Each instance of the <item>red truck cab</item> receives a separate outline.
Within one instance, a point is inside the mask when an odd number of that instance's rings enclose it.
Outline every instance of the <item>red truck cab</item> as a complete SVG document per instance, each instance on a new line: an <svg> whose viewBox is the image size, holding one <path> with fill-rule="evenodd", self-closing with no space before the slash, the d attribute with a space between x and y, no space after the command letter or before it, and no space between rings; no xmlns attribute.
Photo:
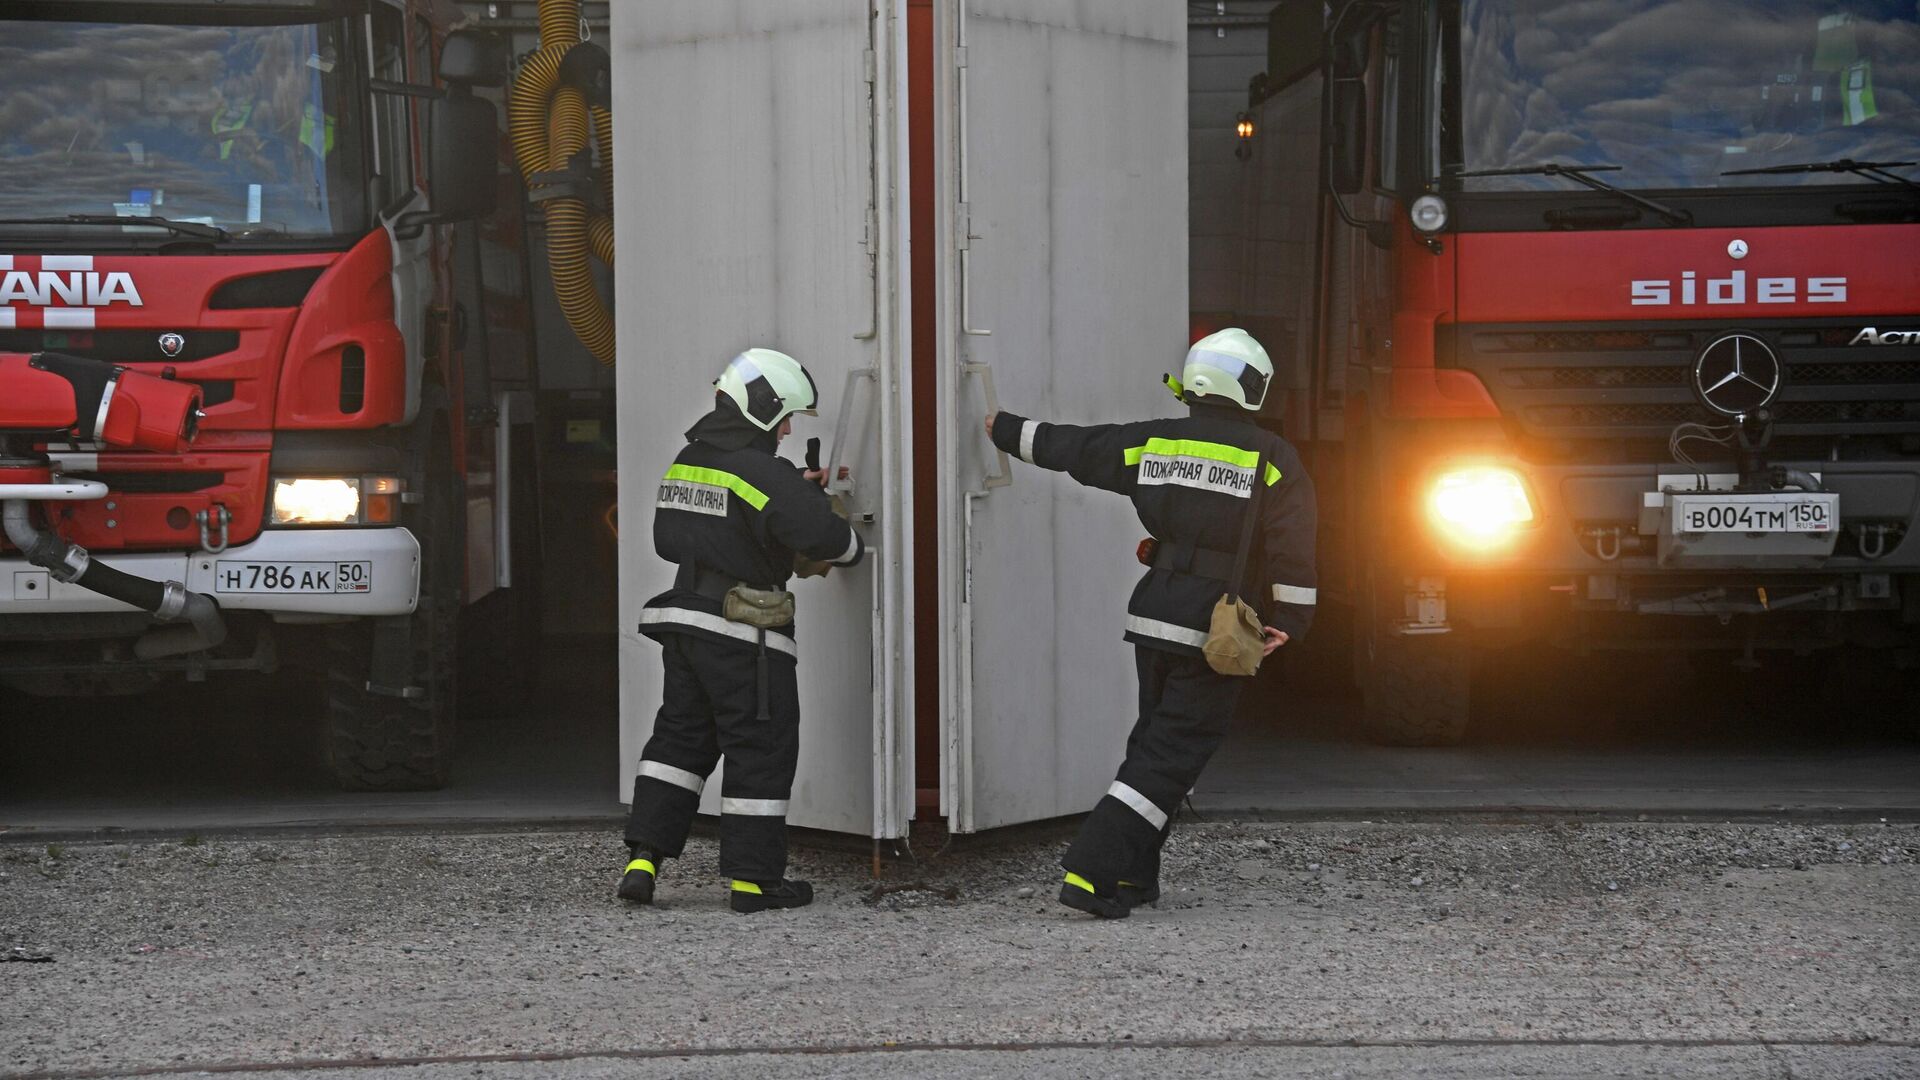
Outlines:
<svg viewBox="0 0 1920 1080"><path fill-rule="evenodd" d="M1608 0L1569 6L1502 0L1316 0L1277 6L1269 70L1253 87L1245 321L1287 359L1292 390L1277 417L1307 450L1328 506L1323 592L1350 602L1367 725L1388 742L1451 743L1466 733L1476 678L1500 679L1502 648L1535 641L1582 650L1718 652L1752 662L1757 654L1823 652L1844 665L1913 665L1920 637L1920 334L1919 87L1911 63L1920 35L1911 3L1808 0L1730 8L1700 0Z"/></svg>
<svg viewBox="0 0 1920 1080"><path fill-rule="evenodd" d="M128 692L170 675L273 669L288 657L325 674L329 766L343 785L367 788L431 787L443 781L450 748L457 612L495 586L494 494L505 478L495 455L499 399L485 379L487 333L475 251L498 186L500 144L493 107L471 93L505 78L505 57L486 40L448 32L462 16L450 2L16 3L0 13L0 431L12 453L93 494L17 499L9 508L20 535L0 550L0 680L34 694ZM53 430L8 408L51 355L197 387L197 431L174 453L114 444L85 423ZM95 590L44 552L76 548L122 572L212 600L225 640L204 648L161 650L139 645L165 617Z"/></svg>

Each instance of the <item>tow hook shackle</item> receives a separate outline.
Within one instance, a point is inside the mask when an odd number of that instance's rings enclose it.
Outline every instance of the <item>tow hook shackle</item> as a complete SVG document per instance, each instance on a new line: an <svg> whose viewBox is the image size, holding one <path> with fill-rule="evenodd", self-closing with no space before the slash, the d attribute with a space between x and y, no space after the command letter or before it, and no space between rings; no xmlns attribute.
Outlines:
<svg viewBox="0 0 1920 1080"><path fill-rule="evenodd" d="M222 553L229 547L229 526L232 519L231 513L223 504L215 503L209 507L195 513L194 518L199 527L199 540L202 550L214 554Z"/></svg>

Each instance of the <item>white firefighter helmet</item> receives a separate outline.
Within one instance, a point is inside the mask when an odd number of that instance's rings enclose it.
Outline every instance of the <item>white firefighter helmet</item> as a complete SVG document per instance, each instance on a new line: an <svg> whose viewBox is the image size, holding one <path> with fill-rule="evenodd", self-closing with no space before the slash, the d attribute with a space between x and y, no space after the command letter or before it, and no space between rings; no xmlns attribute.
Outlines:
<svg viewBox="0 0 1920 1080"><path fill-rule="evenodd" d="M1194 344L1187 353L1180 380L1186 394L1199 398L1218 396L1251 411L1258 411L1265 397L1275 371L1267 352L1250 334L1240 328L1228 328L1209 335Z"/></svg>
<svg viewBox="0 0 1920 1080"><path fill-rule="evenodd" d="M743 415L762 430L773 431L792 413L816 414L817 390L810 373L793 357L773 349L749 348L733 358L713 385L732 399Z"/></svg>

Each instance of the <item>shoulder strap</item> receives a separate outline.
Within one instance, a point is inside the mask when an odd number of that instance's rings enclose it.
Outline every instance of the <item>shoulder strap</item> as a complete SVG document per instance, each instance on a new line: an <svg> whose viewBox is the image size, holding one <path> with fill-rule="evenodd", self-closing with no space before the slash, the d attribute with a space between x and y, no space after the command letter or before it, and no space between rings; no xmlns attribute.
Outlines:
<svg viewBox="0 0 1920 1080"><path fill-rule="evenodd" d="M1258 508L1265 469L1265 457L1260 455L1256 461L1253 477L1253 485L1245 511L1242 528L1232 566L1232 577L1228 584L1228 594L1238 597L1245 584L1246 564L1250 553L1251 543L1258 517Z"/></svg>

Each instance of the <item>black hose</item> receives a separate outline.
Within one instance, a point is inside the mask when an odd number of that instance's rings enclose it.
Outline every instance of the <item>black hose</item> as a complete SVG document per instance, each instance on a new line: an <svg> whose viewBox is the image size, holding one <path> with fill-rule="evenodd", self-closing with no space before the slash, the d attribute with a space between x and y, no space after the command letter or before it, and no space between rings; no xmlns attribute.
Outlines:
<svg viewBox="0 0 1920 1080"><path fill-rule="evenodd" d="M31 564L47 569L57 580L74 584L158 616L173 625L155 628L133 643L136 658L147 659L191 653L215 647L226 640L226 628L217 604L205 595L191 592L178 582L160 582L121 571L92 558L83 548L69 543L51 532L42 532L32 524L26 500L9 499L0 510L6 535Z"/></svg>

